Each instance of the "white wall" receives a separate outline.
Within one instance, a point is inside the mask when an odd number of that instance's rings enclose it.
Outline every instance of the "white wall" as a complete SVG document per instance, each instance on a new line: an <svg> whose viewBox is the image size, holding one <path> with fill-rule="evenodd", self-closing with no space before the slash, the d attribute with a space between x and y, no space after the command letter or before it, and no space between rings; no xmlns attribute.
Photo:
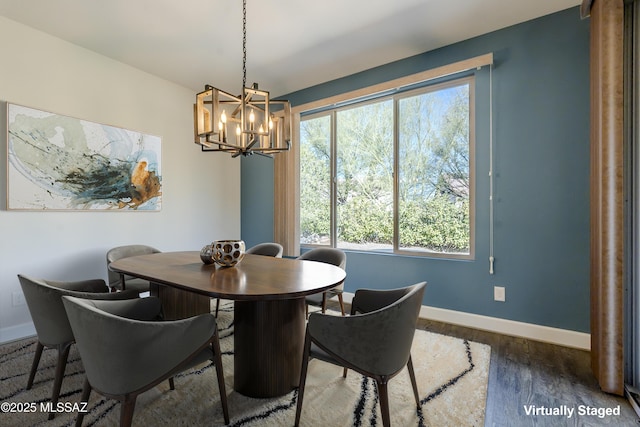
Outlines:
<svg viewBox="0 0 640 427"><path fill-rule="evenodd" d="M133 243L149 244L164 251L179 250L196 250L215 239L240 237L240 161L218 153L201 153L193 141L192 105L195 98L195 92L4 18L0 18L0 156L0 342L21 337L33 332L27 305L12 306L12 293L21 291L16 275L20 273L37 277L61 280L99 277L106 279L105 253L110 247ZM162 140L162 210L158 212L60 212L6 211L7 150L6 106L8 102L160 136Z"/></svg>

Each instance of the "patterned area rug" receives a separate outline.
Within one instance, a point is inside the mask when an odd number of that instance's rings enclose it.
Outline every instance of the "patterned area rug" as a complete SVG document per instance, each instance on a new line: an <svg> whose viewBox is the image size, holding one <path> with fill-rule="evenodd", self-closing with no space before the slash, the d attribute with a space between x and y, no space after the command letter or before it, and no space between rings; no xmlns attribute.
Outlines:
<svg viewBox="0 0 640 427"><path fill-rule="evenodd" d="M419 330L415 334L412 354L422 405L422 410L416 410L408 373L404 370L389 382L389 389L392 426L483 426L490 355L490 346ZM64 411L57 414L55 420L47 421L47 414L41 410L50 397L55 368L56 354L55 350L45 350L31 391L25 388L35 348L35 339L28 339L0 346L0 402L2 406L0 426L74 426L84 377L82 364L75 346L72 347L61 392L60 402L64 402ZM302 426L377 426L382 424L374 382L350 370L346 380L342 378L342 368L319 361L310 362L301 422ZM167 381L138 397L133 422L133 426L224 426L214 367L208 363L175 377L175 391L170 391ZM230 426L276 426L293 425L297 392L273 399L254 399L243 396L233 391L233 305L229 303L222 305L218 321L231 420ZM92 392L83 426L118 426L120 407L116 401L105 399Z"/></svg>

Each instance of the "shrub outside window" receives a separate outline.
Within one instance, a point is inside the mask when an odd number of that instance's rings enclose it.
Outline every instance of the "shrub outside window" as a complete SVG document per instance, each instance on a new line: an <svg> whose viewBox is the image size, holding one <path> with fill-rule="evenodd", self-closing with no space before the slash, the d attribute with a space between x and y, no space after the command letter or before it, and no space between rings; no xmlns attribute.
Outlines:
<svg viewBox="0 0 640 427"><path fill-rule="evenodd" d="M353 250L398 253L456 258L473 258L473 212L474 78L466 77L461 79L347 104L323 111L303 114L300 121L300 245L323 245Z"/></svg>

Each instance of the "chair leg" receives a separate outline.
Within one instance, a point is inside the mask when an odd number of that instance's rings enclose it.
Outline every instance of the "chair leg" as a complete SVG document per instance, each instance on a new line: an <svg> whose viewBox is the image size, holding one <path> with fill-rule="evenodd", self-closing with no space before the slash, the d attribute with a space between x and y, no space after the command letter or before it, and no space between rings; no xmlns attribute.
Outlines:
<svg viewBox="0 0 640 427"><path fill-rule="evenodd" d="M216 303L215 313L215 317L217 318L219 310L220 302L220 300L221 299L217 298Z"/></svg>
<svg viewBox="0 0 640 427"><path fill-rule="evenodd" d="M128 395L121 403L120 427L131 427L136 401L137 396L132 396Z"/></svg>
<svg viewBox="0 0 640 427"><path fill-rule="evenodd" d="M169 381L170 390L175 390L174 378L172 377L170 377L168 381Z"/></svg>
<svg viewBox="0 0 640 427"><path fill-rule="evenodd" d="M390 427L391 423L390 422L390 417L388 396L387 383L377 380L376 381L380 406L383 424L383 427Z"/></svg>
<svg viewBox="0 0 640 427"><path fill-rule="evenodd" d="M88 403L90 394L92 389L92 388L88 380L89 379L85 377L85 378L82 395L80 401L83 402ZM78 412L78 413L75 426L77 427L81 427L85 413L86 412Z"/></svg>
<svg viewBox="0 0 640 427"><path fill-rule="evenodd" d="M308 332L305 335L305 339L303 357L300 376L300 381L298 389L296 412L294 425L295 427L299 426L303 400L304 391L308 366L311 341Z"/></svg>
<svg viewBox="0 0 640 427"><path fill-rule="evenodd" d="M219 344L219 339L216 331L216 335L212 343L213 352L219 391L225 424L229 424L229 416L225 382L224 381L224 376L221 357L221 352Z"/></svg>
<svg viewBox="0 0 640 427"><path fill-rule="evenodd" d="M28 391L32 387L36 371L40 360L44 347L38 340L31 369L26 388Z"/></svg>
<svg viewBox="0 0 640 427"><path fill-rule="evenodd" d="M323 292L322 297L322 312L324 315L326 311L327 297L327 292Z"/></svg>
<svg viewBox="0 0 640 427"><path fill-rule="evenodd" d="M338 297L341 310L342 316L345 316L345 311L343 297L342 292L341 292L337 294Z"/></svg>
<svg viewBox="0 0 640 427"><path fill-rule="evenodd" d="M309 311L309 305L305 303L305 317L308 321Z"/></svg>
<svg viewBox="0 0 640 427"><path fill-rule="evenodd" d="M59 396L62 382L70 349L71 343L66 343L58 346L58 357L53 388L51 401L54 408L56 406ZM55 418L55 412L50 412L48 419L51 420Z"/></svg>
<svg viewBox="0 0 640 427"><path fill-rule="evenodd" d="M125 279L125 277L123 273L120 273L121 290L123 291L126 290Z"/></svg>
<svg viewBox="0 0 640 427"><path fill-rule="evenodd" d="M418 389L413 365L411 356L410 354L408 361L407 366L412 386L416 403L418 409L421 407Z"/></svg>

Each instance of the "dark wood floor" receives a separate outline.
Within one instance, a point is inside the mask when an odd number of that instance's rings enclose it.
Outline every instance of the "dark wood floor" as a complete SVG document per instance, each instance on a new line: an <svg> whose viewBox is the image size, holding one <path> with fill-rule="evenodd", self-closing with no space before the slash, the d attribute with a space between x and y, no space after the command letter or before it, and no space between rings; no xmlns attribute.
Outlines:
<svg viewBox="0 0 640 427"><path fill-rule="evenodd" d="M420 320L419 327L423 329L490 345L491 349L491 361L488 386L485 426L633 426L640 426L640 421L628 401L624 398L601 392L590 368L590 356L588 351L569 348L521 338L513 337L432 321ZM557 408L566 407L574 410L571 419L564 416L527 415L525 408L528 404L537 407ZM620 415L581 415L577 414L580 409L586 407L608 409L614 409L620 406Z"/></svg>
<svg viewBox="0 0 640 427"><path fill-rule="evenodd" d="M485 344L491 346L491 357L485 418L485 427L565 426L640 426L640 420L626 398L608 394L601 391L591 371L589 352L522 338L514 337L429 320L419 319L418 328ZM573 417L562 416L528 415L524 408L530 405L535 407L558 408L565 407L573 410ZM607 409L613 410L620 406L620 415L577 415L579 409L588 407L603 411ZM339 306L331 301L329 308L339 310ZM346 311L351 310L347 304Z"/></svg>

